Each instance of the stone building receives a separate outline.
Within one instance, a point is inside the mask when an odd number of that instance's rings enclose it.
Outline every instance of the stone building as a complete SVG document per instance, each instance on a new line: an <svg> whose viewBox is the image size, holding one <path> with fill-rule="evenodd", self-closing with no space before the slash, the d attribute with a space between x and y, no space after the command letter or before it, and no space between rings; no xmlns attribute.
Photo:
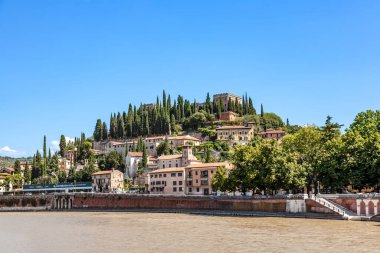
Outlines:
<svg viewBox="0 0 380 253"><path fill-rule="evenodd" d="M184 167L192 163L200 163L200 161L193 155L191 146L186 145L182 147L182 154L166 155L165 155L158 157L158 169L172 168L177 167Z"/></svg>
<svg viewBox="0 0 380 253"><path fill-rule="evenodd" d="M219 100L222 100L222 104L224 108L222 108L224 112L228 111L228 102L230 98L233 102L237 101L240 105L242 102L242 98L239 96L235 95L231 93L220 93L222 94L217 94L213 95L213 100L219 102Z"/></svg>
<svg viewBox="0 0 380 253"><path fill-rule="evenodd" d="M237 125L233 125L235 126L223 126L216 128L217 134L217 139L221 141L225 141L230 143L231 144L248 144L250 140L254 137L254 128L252 127L243 126Z"/></svg>
<svg viewBox="0 0 380 253"><path fill-rule="evenodd" d="M238 114L234 112L228 111L226 112L222 112L220 119L222 121L234 121L238 119L239 114Z"/></svg>
<svg viewBox="0 0 380 253"><path fill-rule="evenodd" d="M108 193L113 192L118 192L123 191L124 186L123 179L124 181L123 174L123 173L117 170L113 169L112 170L104 171L100 171L93 174L92 175L92 187L94 192Z"/></svg>

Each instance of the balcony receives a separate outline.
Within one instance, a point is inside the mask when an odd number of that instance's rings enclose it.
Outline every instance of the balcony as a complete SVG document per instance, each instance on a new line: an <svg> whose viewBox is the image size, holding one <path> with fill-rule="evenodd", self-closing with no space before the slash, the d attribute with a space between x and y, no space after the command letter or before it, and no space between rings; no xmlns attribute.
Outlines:
<svg viewBox="0 0 380 253"><path fill-rule="evenodd" d="M208 186L209 185L209 181L207 180L201 180L201 186Z"/></svg>

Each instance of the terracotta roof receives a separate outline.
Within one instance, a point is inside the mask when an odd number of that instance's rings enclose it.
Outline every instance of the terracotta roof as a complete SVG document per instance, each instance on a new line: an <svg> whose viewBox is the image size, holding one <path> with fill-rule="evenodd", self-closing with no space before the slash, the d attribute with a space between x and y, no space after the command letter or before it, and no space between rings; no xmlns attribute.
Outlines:
<svg viewBox="0 0 380 253"><path fill-rule="evenodd" d="M143 156L143 152L128 152L127 156L142 157Z"/></svg>
<svg viewBox="0 0 380 253"><path fill-rule="evenodd" d="M182 157L182 154L178 154L174 155L165 155L158 157L158 160L164 160L177 159Z"/></svg>
<svg viewBox="0 0 380 253"><path fill-rule="evenodd" d="M168 140L187 140L200 141L200 140L196 138L189 135L185 135L187 136L178 136L168 137Z"/></svg>
<svg viewBox="0 0 380 253"><path fill-rule="evenodd" d="M111 141L111 143L113 146L120 145L124 145L127 143L125 142L117 142Z"/></svg>
<svg viewBox="0 0 380 253"><path fill-rule="evenodd" d="M155 170L148 173L149 174L163 173L178 172L184 172L185 170L185 168L183 167L174 167L172 168L168 168Z"/></svg>
<svg viewBox="0 0 380 253"><path fill-rule="evenodd" d="M106 171L100 171L92 174L92 176L96 175L100 175L111 174L114 172L118 172L123 173L117 170L108 170Z"/></svg>
<svg viewBox="0 0 380 253"><path fill-rule="evenodd" d="M281 130L274 130L268 129L267 131L263 131L258 133L259 135L272 134L277 134L286 133L285 131Z"/></svg>
<svg viewBox="0 0 380 253"><path fill-rule="evenodd" d="M216 130L221 130L236 129L253 129L250 127L242 126L238 126L237 125L233 126L224 126L216 128Z"/></svg>
<svg viewBox="0 0 380 253"><path fill-rule="evenodd" d="M214 163L208 163L192 164L189 165L185 168L198 168L215 167L228 167L229 165L229 163L225 162L216 162Z"/></svg>
<svg viewBox="0 0 380 253"><path fill-rule="evenodd" d="M151 140L154 139L152 140L157 139L165 139L165 136L158 136L154 137L149 137L144 139L147 140Z"/></svg>
<svg viewBox="0 0 380 253"><path fill-rule="evenodd" d="M16 171L14 170L16 169L12 168L8 167L10 168L4 168L4 170L12 171Z"/></svg>

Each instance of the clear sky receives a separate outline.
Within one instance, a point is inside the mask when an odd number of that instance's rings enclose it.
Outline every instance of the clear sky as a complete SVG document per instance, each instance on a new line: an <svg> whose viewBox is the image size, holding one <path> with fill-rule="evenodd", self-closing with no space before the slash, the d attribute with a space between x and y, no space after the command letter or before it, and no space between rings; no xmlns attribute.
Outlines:
<svg viewBox="0 0 380 253"><path fill-rule="evenodd" d="M81 131L91 136L97 117L108 121L110 113L126 110L129 103L152 102L164 89L173 96L180 94L191 100L203 101L207 93L231 92L240 95L246 92L252 97L256 108L262 103L266 112L275 112L293 124L323 124L327 115L332 115L334 119L347 127L359 111L380 108L380 0L307 1L263 0L168 1L162 0L150 1L138 0L134 1L48 0L0 0L0 155L29 155L41 148L44 133L51 148L62 133L70 137L79 136Z"/></svg>

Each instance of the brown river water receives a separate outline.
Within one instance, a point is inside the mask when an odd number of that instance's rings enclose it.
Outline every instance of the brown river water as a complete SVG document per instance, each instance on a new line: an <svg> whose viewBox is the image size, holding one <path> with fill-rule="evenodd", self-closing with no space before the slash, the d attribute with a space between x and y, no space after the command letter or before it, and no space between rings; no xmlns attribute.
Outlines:
<svg viewBox="0 0 380 253"><path fill-rule="evenodd" d="M285 252L343 252L347 253L364 252L380 252L380 223L328 220L284 218L230 217L204 216L185 214L130 212L25 212L21 213L0 213L0 234L1 242L0 253L81 253L110 252L114 253L147 252Z"/></svg>

